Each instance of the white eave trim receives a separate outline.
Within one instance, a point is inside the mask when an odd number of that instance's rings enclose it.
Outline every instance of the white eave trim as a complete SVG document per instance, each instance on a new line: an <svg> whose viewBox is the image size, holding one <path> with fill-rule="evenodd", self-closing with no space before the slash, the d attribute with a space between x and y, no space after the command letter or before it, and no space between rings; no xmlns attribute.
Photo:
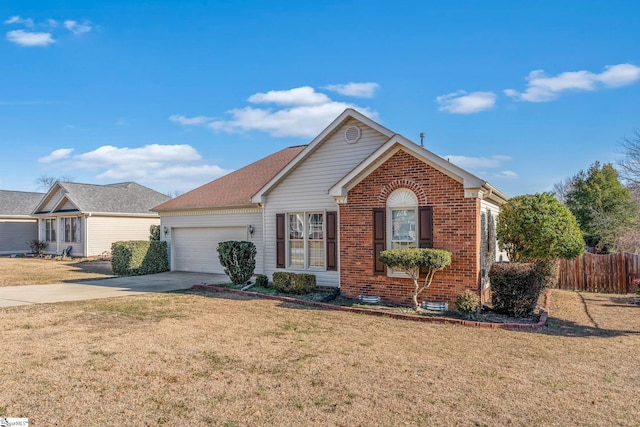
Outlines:
<svg viewBox="0 0 640 427"><path fill-rule="evenodd" d="M309 156L317 147L321 143L339 127L345 122L352 118L359 121L365 125L370 127L389 138L393 136L393 132L353 109L348 108L307 145L303 150L251 198L251 202L256 203L264 203L266 194L295 168L301 162Z"/></svg>
<svg viewBox="0 0 640 427"><path fill-rule="evenodd" d="M31 220L36 221L37 217L30 215L21 215L15 214L17 215L4 214L0 214L0 219L19 220Z"/></svg>
<svg viewBox="0 0 640 427"><path fill-rule="evenodd" d="M77 208L76 209L80 212L80 210L77 203L70 197L68 193L66 193L62 195L62 196L56 203L53 207L51 211L51 212L56 213L57 213L57 209L60 207L67 201ZM66 212L62 212L60 213L64 213Z"/></svg>
<svg viewBox="0 0 640 427"><path fill-rule="evenodd" d="M486 193L490 193L496 198L506 200L506 196L493 187L485 181L468 172L445 159L416 144L402 136L395 134L389 140L329 189L328 193L335 198L338 203L344 203L348 192L382 164L399 151L405 151L453 179L463 184L465 191L465 197L485 197Z"/></svg>

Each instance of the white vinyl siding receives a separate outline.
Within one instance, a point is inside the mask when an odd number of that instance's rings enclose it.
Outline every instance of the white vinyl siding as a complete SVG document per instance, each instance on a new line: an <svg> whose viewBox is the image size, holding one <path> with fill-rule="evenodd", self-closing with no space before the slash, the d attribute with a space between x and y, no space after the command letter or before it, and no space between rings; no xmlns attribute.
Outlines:
<svg viewBox="0 0 640 427"><path fill-rule="evenodd" d="M172 234L179 228L198 228L202 229L223 227L242 228L242 236L238 235L238 240L244 240L253 242L256 246L257 251L256 258L256 266L255 273L260 274L263 270L263 223L262 210L259 208L251 208L247 209L233 209L221 211L212 210L202 211L189 211L161 213L161 240L167 241L169 247L171 268L173 271L175 268L175 261L171 261L175 256L172 240ZM247 229L250 224L253 229L253 234L249 233ZM199 248L204 252L209 250L205 248ZM167 232L165 235L165 227Z"/></svg>
<svg viewBox="0 0 640 427"><path fill-rule="evenodd" d="M224 274L224 269L219 261L217 247L219 242L231 240L245 240L246 232L246 227L209 227L207 228L174 228L172 231L172 270L177 271L183 271Z"/></svg>
<svg viewBox="0 0 640 427"><path fill-rule="evenodd" d="M38 224L36 219L0 219L0 254L20 253L31 252L27 243L38 238Z"/></svg>
<svg viewBox="0 0 640 427"><path fill-rule="evenodd" d="M265 212L265 274L270 276L276 271L283 271L276 268L276 250L275 246L276 236L276 214L294 212L338 211L338 207L333 197L328 194L329 189L356 166L388 140L387 137L354 119L350 119L323 142L318 145L316 150L266 195ZM314 271L319 286L339 287L339 271ZM344 139L345 128L356 124L362 131L361 139L356 144L348 144ZM294 268L288 268L292 271L299 271Z"/></svg>
<svg viewBox="0 0 640 427"><path fill-rule="evenodd" d="M98 256L104 253L110 253L112 243L117 241L140 240L149 241L149 230L151 225L156 225L160 224L160 218L148 217L127 217L91 216L83 219L86 223L86 227L82 227L83 232L85 230L85 237L81 237L83 241L87 241L87 251L86 256Z"/></svg>

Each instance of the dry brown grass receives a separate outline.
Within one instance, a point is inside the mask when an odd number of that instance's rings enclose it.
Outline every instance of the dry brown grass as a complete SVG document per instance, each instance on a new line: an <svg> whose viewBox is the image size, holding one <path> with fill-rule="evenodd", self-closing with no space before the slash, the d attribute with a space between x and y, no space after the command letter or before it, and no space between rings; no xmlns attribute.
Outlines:
<svg viewBox="0 0 640 427"><path fill-rule="evenodd" d="M28 417L33 425L215 425L219 426L274 425L496 425L503 426L544 425L639 425L640 353L640 307L600 303L588 317L579 293L555 292L549 326L538 332L475 329L451 325L426 324L298 307L267 300L254 300L222 295L205 296L188 294L145 295L92 301L15 307L0 310L3 350L0 354L0 408L7 417Z"/></svg>
<svg viewBox="0 0 640 427"><path fill-rule="evenodd" d="M32 258L16 258L0 257L0 287L5 286L30 285L37 284L48 284L100 278L113 277L110 262L106 261L61 260Z"/></svg>

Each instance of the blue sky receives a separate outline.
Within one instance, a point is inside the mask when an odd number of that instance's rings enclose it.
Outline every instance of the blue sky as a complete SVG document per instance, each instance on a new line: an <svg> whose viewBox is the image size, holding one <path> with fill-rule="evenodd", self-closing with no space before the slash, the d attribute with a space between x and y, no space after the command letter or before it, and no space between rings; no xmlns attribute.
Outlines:
<svg viewBox="0 0 640 427"><path fill-rule="evenodd" d="M597 161L614 163L620 159L618 142L640 127L640 32L637 25L640 3L635 1L334 1L312 2L288 1L66 1L60 2L13 0L0 2L0 140L4 149L0 161L0 189L35 191L39 175L71 177L79 182L106 183L134 180L163 192L186 191L285 147L307 143L346 107L354 107L391 129L419 143L419 132L425 132L425 147L484 178L510 196L550 190L554 184Z"/></svg>

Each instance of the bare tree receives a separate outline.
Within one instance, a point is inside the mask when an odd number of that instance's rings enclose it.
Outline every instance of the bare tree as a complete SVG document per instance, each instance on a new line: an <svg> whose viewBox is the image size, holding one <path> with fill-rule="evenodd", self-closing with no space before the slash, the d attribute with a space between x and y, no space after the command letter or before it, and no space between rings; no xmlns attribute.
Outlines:
<svg viewBox="0 0 640 427"><path fill-rule="evenodd" d="M640 131L635 129L631 137L625 137L619 142L619 146L622 148L625 159L619 162L621 176L627 181L632 184L640 184Z"/></svg>
<svg viewBox="0 0 640 427"><path fill-rule="evenodd" d="M566 202L568 194L570 194L574 187L575 181L575 177L571 177L553 185L553 192L557 200L564 204Z"/></svg>
<svg viewBox="0 0 640 427"><path fill-rule="evenodd" d="M178 197L179 196L183 194L184 192L180 190L171 190L166 193L166 195L172 198Z"/></svg>
<svg viewBox="0 0 640 427"><path fill-rule="evenodd" d="M38 186L38 189L44 190L48 190L58 181L74 182L74 178L69 176L63 176L57 177L45 175L41 175L41 176L37 178L35 182Z"/></svg>

